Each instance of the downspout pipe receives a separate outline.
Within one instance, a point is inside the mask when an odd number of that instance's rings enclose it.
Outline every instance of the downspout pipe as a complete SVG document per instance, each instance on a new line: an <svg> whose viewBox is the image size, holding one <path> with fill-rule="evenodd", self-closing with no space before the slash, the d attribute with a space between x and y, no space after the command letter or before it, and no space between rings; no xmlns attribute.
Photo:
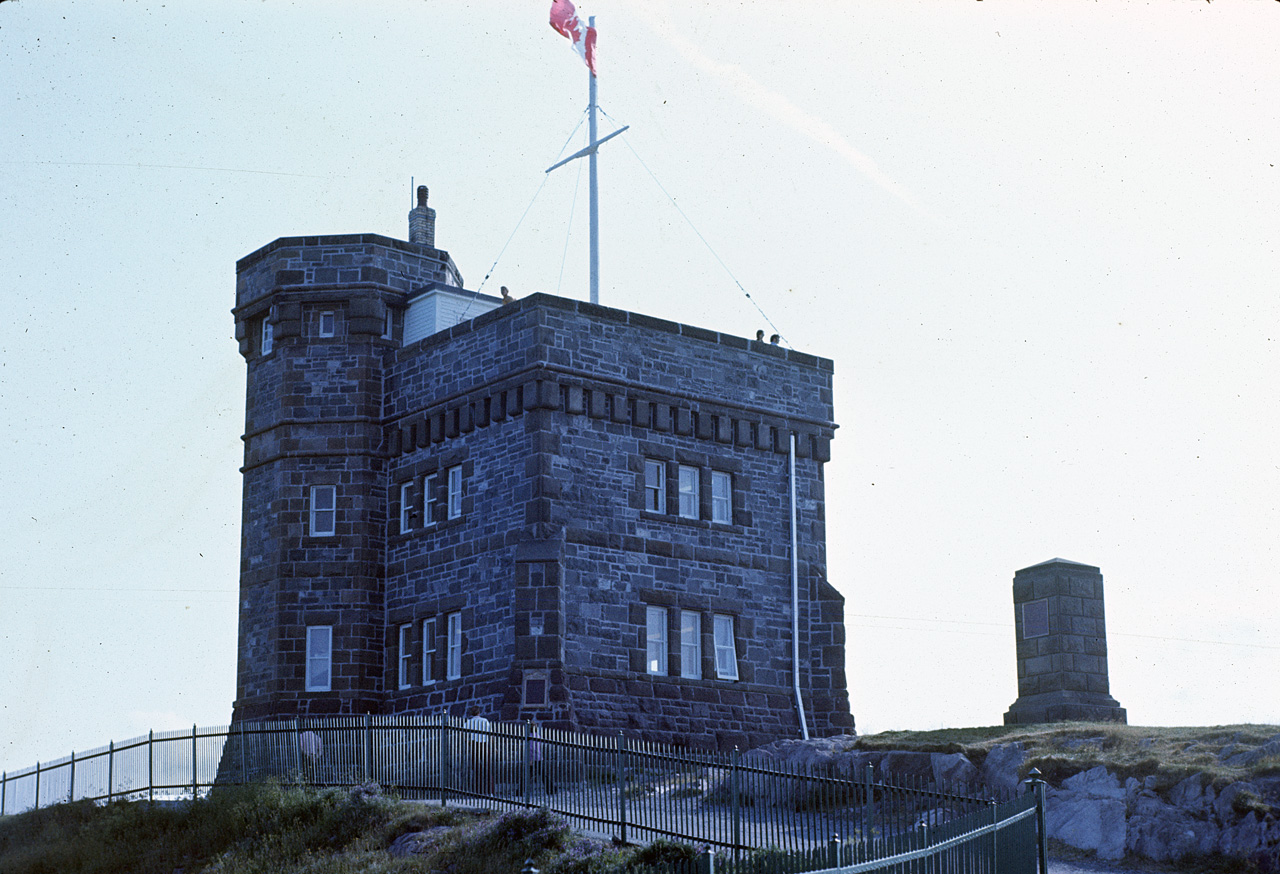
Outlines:
<svg viewBox="0 0 1280 874"><path fill-rule="evenodd" d="M800 676L799 629L799 593L798 548L796 465L796 436L793 431L789 436L789 482L790 502L792 610L792 649L793 685L802 738L809 741L810 737L801 691Z"/></svg>

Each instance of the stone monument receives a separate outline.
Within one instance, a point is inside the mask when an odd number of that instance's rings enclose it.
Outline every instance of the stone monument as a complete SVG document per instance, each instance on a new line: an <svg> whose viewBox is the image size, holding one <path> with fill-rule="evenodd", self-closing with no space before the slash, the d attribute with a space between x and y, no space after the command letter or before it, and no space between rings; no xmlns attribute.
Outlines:
<svg viewBox="0 0 1280 874"><path fill-rule="evenodd" d="M1127 723L1127 713L1109 693L1102 576L1099 568L1057 558L1015 572L1013 583L1019 696L1004 716L1005 725L1071 721L1105 721Z"/></svg>

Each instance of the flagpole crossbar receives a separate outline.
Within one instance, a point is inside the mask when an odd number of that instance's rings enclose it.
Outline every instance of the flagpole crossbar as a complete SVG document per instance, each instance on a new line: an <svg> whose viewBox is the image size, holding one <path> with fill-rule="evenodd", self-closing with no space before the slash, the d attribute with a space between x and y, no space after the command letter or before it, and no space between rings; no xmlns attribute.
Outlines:
<svg viewBox="0 0 1280 874"><path fill-rule="evenodd" d="M629 129L629 124L587 146L575 153L567 157L548 168L545 173L549 173L558 168L576 159L587 156L595 152L601 144L624 132Z"/></svg>

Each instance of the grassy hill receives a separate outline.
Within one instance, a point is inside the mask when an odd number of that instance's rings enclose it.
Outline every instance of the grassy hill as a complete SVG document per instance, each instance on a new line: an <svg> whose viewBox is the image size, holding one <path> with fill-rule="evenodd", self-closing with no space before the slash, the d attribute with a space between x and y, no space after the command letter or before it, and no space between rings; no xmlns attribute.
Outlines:
<svg viewBox="0 0 1280 874"><path fill-rule="evenodd" d="M641 848L618 848L574 834L563 821L542 809L495 815L434 807L334 790L324 791L267 784L219 791L194 803L169 806L127 801L101 807L88 802L58 805L0 819L0 870L7 874L351 874L434 872L438 874L517 874L529 858L546 874L607 874L694 856L692 848L664 842ZM423 833L428 853L398 858L387 851L400 836Z"/></svg>
<svg viewBox="0 0 1280 874"><path fill-rule="evenodd" d="M323 792L270 784L221 790L195 803L168 807L137 802L98 806L84 801L0 818L0 870L8 874L349 874L356 872L435 872L441 874L516 874L530 857L544 874L617 874L640 866L689 857L693 850L673 844L618 849L574 834L562 821L543 811L485 815L336 791ZM1158 728L1104 724L1072 724L1051 726L971 728L918 732L886 732L850 741L858 749L963 753L979 767L994 745L1021 742L1028 753L1026 768L1038 767L1052 783L1100 764L1122 777L1155 778L1153 788L1166 788L1194 773L1206 773L1215 784L1280 775L1280 726L1237 725L1206 728ZM401 858L387 852L396 840L409 833L425 834L426 854ZM1257 796L1247 800L1264 816L1278 811Z"/></svg>

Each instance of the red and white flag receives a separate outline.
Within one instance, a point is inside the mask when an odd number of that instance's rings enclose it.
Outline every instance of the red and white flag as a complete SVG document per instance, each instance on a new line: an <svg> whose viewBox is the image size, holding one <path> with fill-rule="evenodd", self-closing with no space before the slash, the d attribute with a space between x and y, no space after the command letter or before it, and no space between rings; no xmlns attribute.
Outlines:
<svg viewBox="0 0 1280 874"><path fill-rule="evenodd" d="M595 74L595 56L596 28L584 26L577 14L573 4L570 0L553 0L550 12L550 24L556 31L570 40L574 48L583 58L594 77Z"/></svg>

